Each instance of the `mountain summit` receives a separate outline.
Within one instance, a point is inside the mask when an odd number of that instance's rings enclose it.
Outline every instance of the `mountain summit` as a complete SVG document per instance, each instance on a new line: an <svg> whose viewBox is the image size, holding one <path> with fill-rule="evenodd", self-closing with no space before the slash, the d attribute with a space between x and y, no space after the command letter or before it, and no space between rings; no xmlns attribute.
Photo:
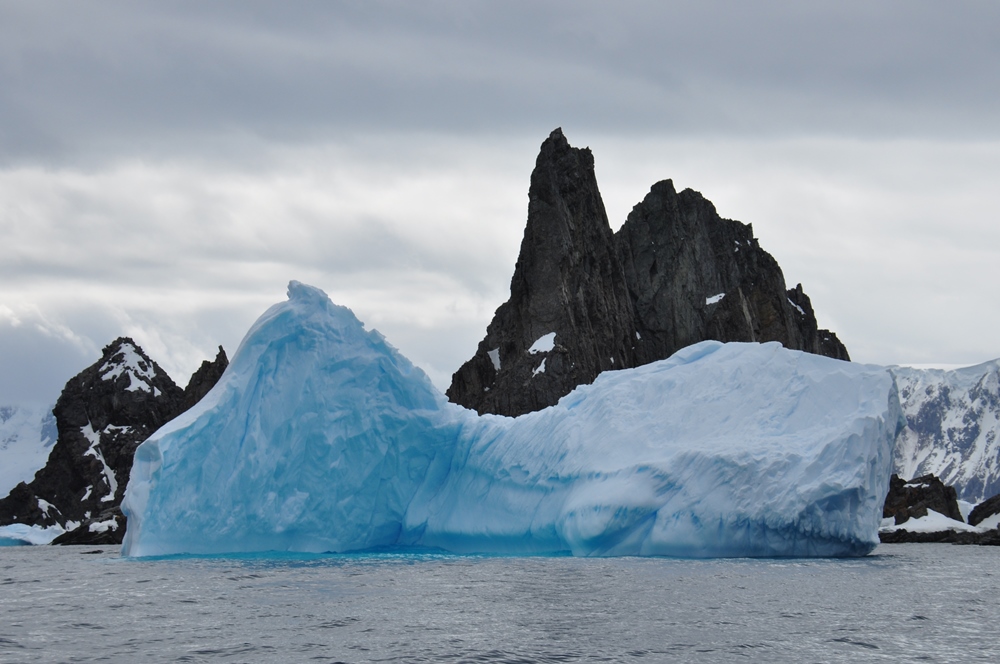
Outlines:
<svg viewBox="0 0 1000 664"><path fill-rule="evenodd" d="M556 129L542 145L531 178L527 224L511 284L511 298L498 309L476 354L454 376L448 395L455 402L482 412L516 415L553 405L577 385L591 383L603 370L635 366L635 315L595 175L591 150L572 148L560 129Z"/></svg>
<svg viewBox="0 0 1000 664"><path fill-rule="evenodd" d="M832 332L819 329L809 300L800 285L788 290L778 262L758 245L751 226L720 217L711 202L690 188L677 194L670 180L660 181L635 208L617 234L611 231L597 184L591 150L572 148L559 128L542 143L531 178L527 225L511 283L511 298L499 307L475 355L455 373L447 395L452 401L477 411L514 416L551 406L578 385L591 383L602 371L635 367L668 357L679 349L704 340L779 342L787 348L848 360L847 350Z"/></svg>
<svg viewBox="0 0 1000 664"><path fill-rule="evenodd" d="M36 473L33 480L17 484L7 497L0 500L0 527L16 523L46 527L57 526L67 531L60 539L65 543L119 543L124 533L124 519L119 507L129 478L135 450L140 443L203 396L213 386L229 362L221 348L215 362L204 362L185 390L181 388L129 337L120 337L104 348L101 359L67 382L53 410L58 434L45 466Z"/></svg>

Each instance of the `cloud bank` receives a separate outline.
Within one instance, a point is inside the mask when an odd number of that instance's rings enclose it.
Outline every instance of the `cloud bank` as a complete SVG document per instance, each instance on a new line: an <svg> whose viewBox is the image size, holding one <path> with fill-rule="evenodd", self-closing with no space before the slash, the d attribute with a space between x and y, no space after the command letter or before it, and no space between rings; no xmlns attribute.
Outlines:
<svg viewBox="0 0 1000 664"><path fill-rule="evenodd" d="M1000 239L995 222L1000 157L998 5L981 1L946 7L928 1L789 6L785 3L520 2L348 3L90 3L86 5L39 2L0 7L0 402L53 399L67 378L97 359L100 348L120 334L132 335L181 383L220 342L231 350L260 310L279 299L289 278L317 284L387 336L442 386L471 354L496 306L505 300L526 214L528 179L537 147L552 128L562 125L572 144L592 147L611 222L615 229L656 180L668 178L704 193L724 215L749 223L784 269L789 285L802 281L823 325L836 330L856 359L870 362L973 363L997 357Z"/></svg>

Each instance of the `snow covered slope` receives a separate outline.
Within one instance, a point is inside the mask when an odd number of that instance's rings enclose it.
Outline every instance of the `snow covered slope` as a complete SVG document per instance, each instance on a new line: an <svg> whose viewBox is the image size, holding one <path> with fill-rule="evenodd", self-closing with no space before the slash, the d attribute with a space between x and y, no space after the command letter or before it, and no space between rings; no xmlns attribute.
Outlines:
<svg viewBox="0 0 1000 664"><path fill-rule="evenodd" d="M702 343L643 368L601 374L593 384L576 389L553 407L517 418L478 415L447 402L423 375L374 331L368 332L349 310L332 304L323 292L292 281L287 302L273 306L252 326L223 378L199 404L158 431L138 448L123 507L129 519L122 553L133 556L258 551L345 551L387 547L436 547L452 551L529 554L727 556L862 555L875 547L889 475L892 442L902 419L893 379L886 370L783 349L780 345Z"/></svg>
<svg viewBox="0 0 1000 664"><path fill-rule="evenodd" d="M43 406L37 405L22 405L0 406L0 497L6 496L14 486L21 482L30 482L36 472L44 466L52 446L57 438L56 422L52 412L52 405Z"/></svg>
<svg viewBox="0 0 1000 664"><path fill-rule="evenodd" d="M959 497L975 504L1000 492L1000 359L982 364L951 371L897 367L891 369L896 379L907 422L907 426L897 440L894 455L895 470L904 480L932 473L956 488Z"/></svg>

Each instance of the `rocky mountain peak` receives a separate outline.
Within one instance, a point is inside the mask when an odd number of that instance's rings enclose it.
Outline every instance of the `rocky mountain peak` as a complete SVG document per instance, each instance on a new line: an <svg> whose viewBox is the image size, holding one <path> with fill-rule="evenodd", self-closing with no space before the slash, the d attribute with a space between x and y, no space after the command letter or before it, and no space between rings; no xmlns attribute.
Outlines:
<svg viewBox="0 0 1000 664"><path fill-rule="evenodd" d="M591 151L571 147L559 128L543 142L530 180L527 224L511 283L511 298L498 309L474 357L456 372L448 396L458 403L478 411L516 415L553 404L577 385L591 382L602 370L633 366L633 312L602 199L597 184Z"/></svg>
<svg viewBox="0 0 1000 664"><path fill-rule="evenodd" d="M44 526L57 525L71 531L77 542L119 542L124 528L124 519L119 508L129 477L136 447L160 427L181 413L203 396L223 372L228 361L222 348L214 362L205 362L192 378L187 390L181 389L157 363L150 359L133 339L121 336L105 347L99 360L68 381L53 409L58 435L46 463L30 483L20 482L0 504L0 526L15 523Z"/></svg>
<svg viewBox="0 0 1000 664"><path fill-rule="evenodd" d="M642 364L668 357L682 347L708 339L723 341L778 341L786 347L848 360L847 351L832 332L818 329L811 305L800 286L787 291L782 272L774 258L761 248L750 225L720 217L712 203L691 188L678 193L669 179L655 184L643 200L635 206L615 238L637 317L636 327L642 339L638 350Z"/></svg>
<svg viewBox="0 0 1000 664"><path fill-rule="evenodd" d="M671 180L658 181L630 214L617 235L611 231L597 184L591 150L571 147L561 129L555 129L542 144L530 180L527 224L511 283L511 298L498 309L474 357L457 370L447 394L452 401L481 412L516 415L552 405L578 385L592 382L601 371L634 367L668 357L682 347L704 340L737 341L778 341L787 347L847 360L847 351L832 332L818 329L812 307L800 286L787 291L778 262L761 249L749 225L720 217L712 203L691 188L677 193Z"/></svg>
<svg viewBox="0 0 1000 664"><path fill-rule="evenodd" d="M158 370L132 339L127 337L120 337L103 349L103 363L98 370L98 374L103 381L115 381L116 386L126 391L140 391L152 392L157 389L152 383L153 379L159 374Z"/></svg>

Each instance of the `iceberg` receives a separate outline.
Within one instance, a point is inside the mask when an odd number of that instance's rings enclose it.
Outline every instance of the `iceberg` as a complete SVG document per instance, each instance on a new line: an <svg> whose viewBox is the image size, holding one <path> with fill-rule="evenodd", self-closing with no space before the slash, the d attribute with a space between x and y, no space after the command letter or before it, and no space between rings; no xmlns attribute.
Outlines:
<svg viewBox="0 0 1000 664"><path fill-rule="evenodd" d="M460 553L602 556L858 556L875 548L891 469L891 447L903 420L893 377L884 368L850 363L785 349L778 344L704 342L685 348L668 359L638 368L604 373L545 410L513 418L478 414L448 402L426 377L376 331L368 331L349 309L333 304L321 290L292 281L287 301L273 306L252 326L216 387L192 409L161 428L138 448L122 508L129 519L122 555L148 556L278 551L325 552L428 548Z"/></svg>
<svg viewBox="0 0 1000 664"><path fill-rule="evenodd" d="M39 545L49 544L60 535L67 531L58 525L47 527L17 523L4 526L0 526L0 546Z"/></svg>

